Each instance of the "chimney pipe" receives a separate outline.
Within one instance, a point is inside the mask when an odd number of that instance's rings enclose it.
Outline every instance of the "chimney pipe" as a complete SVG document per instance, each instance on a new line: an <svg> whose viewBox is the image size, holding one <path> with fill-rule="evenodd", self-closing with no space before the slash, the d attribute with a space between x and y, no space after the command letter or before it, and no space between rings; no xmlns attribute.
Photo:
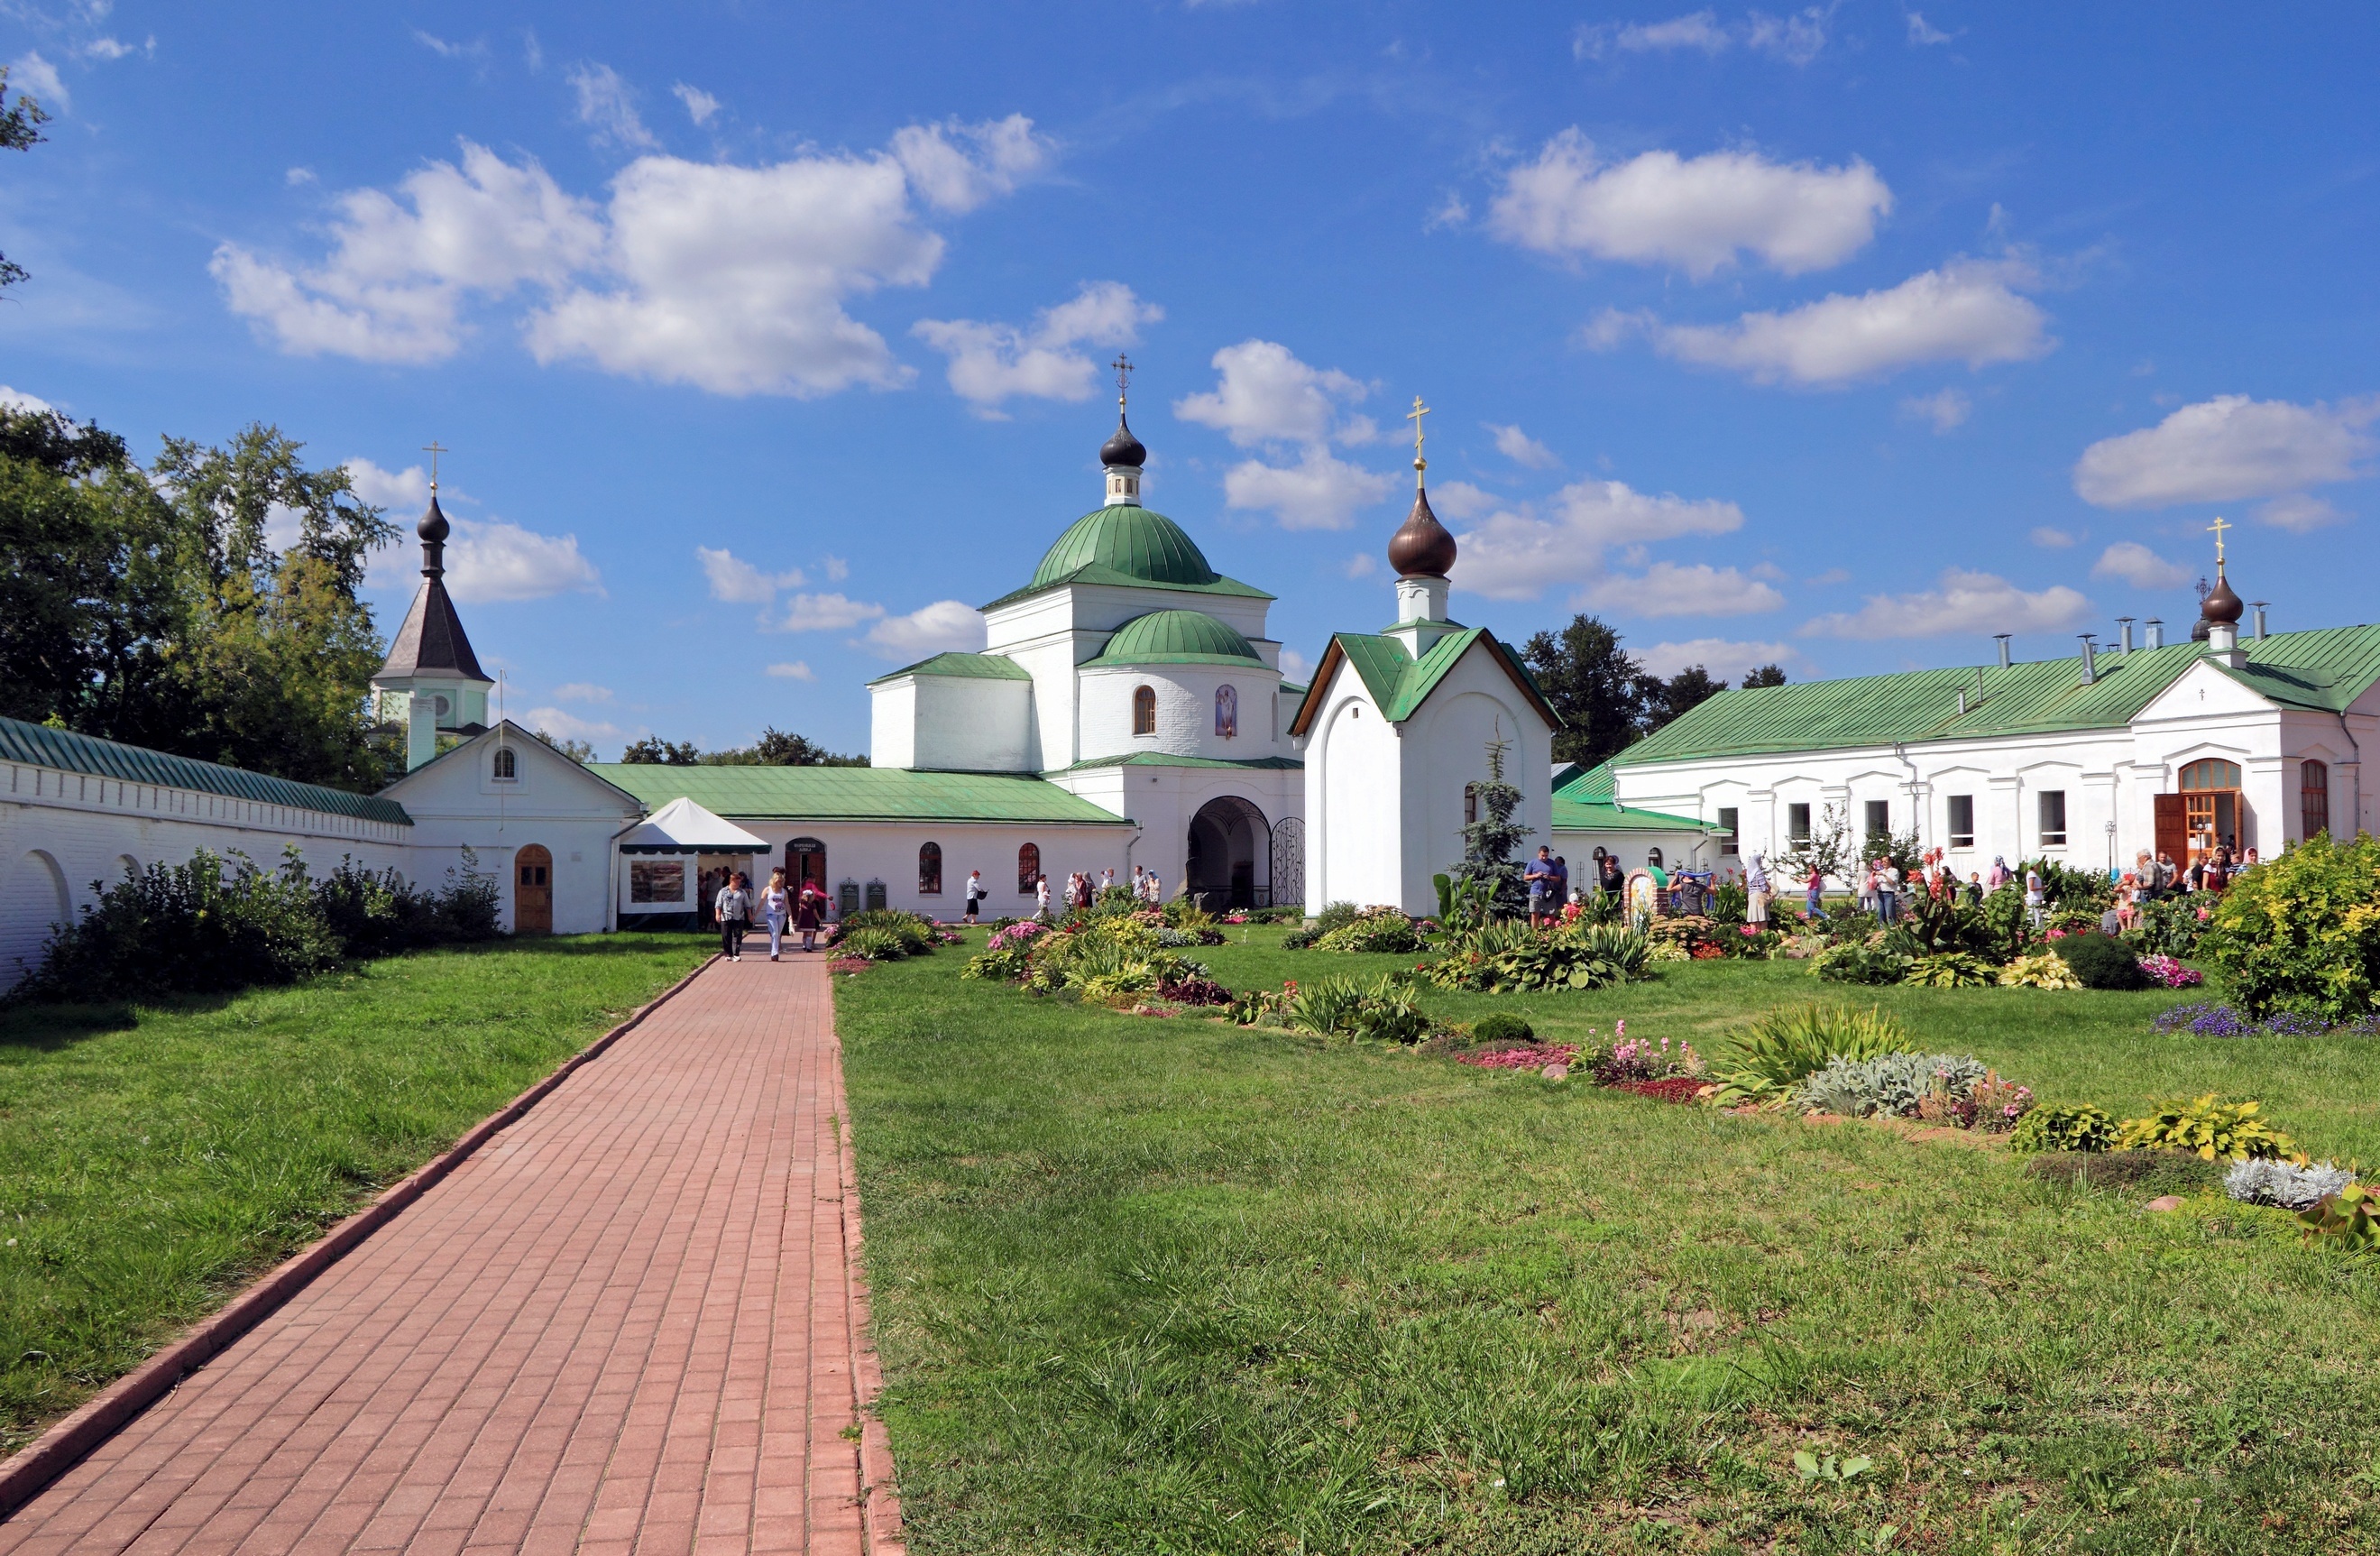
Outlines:
<svg viewBox="0 0 2380 1556"><path fill-rule="evenodd" d="M2134 648L2132 628L2135 618L2125 616L2116 618L2120 627L2120 651L2128 655Z"/></svg>
<svg viewBox="0 0 2380 1556"><path fill-rule="evenodd" d="M1999 666L2005 670L2011 665L2010 646L2012 634L2004 633L1994 635L1998 648Z"/></svg>
<svg viewBox="0 0 2380 1556"><path fill-rule="evenodd" d="M1966 690L1962 687L1958 690L1958 712L1961 717L1964 717L1969 711Z"/></svg>
<svg viewBox="0 0 2380 1556"><path fill-rule="evenodd" d="M2145 647L2151 650L2160 649L2164 646L2163 623L2161 618L2146 618L2143 624L2145 630Z"/></svg>
<svg viewBox="0 0 2380 1556"><path fill-rule="evenodd" d="M2260 601L2252 602L2254 614L2253 623L2254 638L2260 641L2267 636L2266 611L2268 602Z"/></svg>
<svg viewBox="0 0 2380 1556"><path fill-rule="evenodd" d="M2086 686L2095 684L2096 678L2095 668L2095 633L2078 634L2082 643L2082 659L2081 684Z"/></svg>

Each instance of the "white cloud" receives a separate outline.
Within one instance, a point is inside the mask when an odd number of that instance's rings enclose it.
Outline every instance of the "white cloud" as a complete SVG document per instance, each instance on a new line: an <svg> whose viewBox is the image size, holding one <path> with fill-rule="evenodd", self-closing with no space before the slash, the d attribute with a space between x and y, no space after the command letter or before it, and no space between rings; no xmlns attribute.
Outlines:
<svg viewBox="0 0 2380 1556"><path fill-rule="evenodd" d="M463 43L449 41L415 27L411 33L419 43L443 57L484 61L489 52L484 40Z"/></svg>
<svg viewBox="0 0 2380 1556"><path fill-rule="evenodd" d="M1891 288L1853 296L1837 294L1783 313L1753 312L1726 326L1667 326L1645 321L1644 324L1663 354L1683 361L1736 370L1757 382L1834 386L1934 361L1962 361L1971 367L2037 358L2052 348L2043 310L2010 287L2031 278L2022 267L2002 262L1960 261L1913 277Z"/></svg>
<svg viewBox="0 0 2380 1556"><path fill-rule="evenodd" d="M406 205L380 190L355 190L339 197L332 255L311 271L296 272L228 242L218 247L210 266L232 309L271 333L284 350L302 356L327 352L371 360L425 363L451 356L461 341L457 310L466 291L499 297L526 281L558 284L575 268L592 261L603 245L603 226L592 206L564 192L533 159L515 167L478 144L463 141L460 165L436 161L408 176L398 186Z"/></svg>
<svg viewBox="0 0 2380 1556"><path fill-rule="evenodd" d="M524 320L527 343L539 361L585 360L613 373L694 385L717 394L819 395L858 385L895 387L909 377L879 334L844 312L847 300L887 286L924 286L941 262L944 240L920 226L914 197L953 210L1003 189L1043 154L1027 121L1015 117L990 125L905 130L895 146L941 148L934 156L811 152L759 168L694 163L658 153L638 158L614 178L603 205L565 193L534 160L514 165L468 141L458 168L433 162L388 192L365 189L340 196L330 256L314 269L295 268L230 242L218 247L211 266L231 306L286 351L419 364L451 357L466 334L459 310L469 297L500 298L526 283L543 287L549 298ZM974 171L955 173L941 152Z"/></svg>
<svg viewBox="0 0 2380 1556"><path fill-rule="evenodd" d="M988 639L982 614L957 600L938 601L905 615L889 617L879 622L867 633L866 644L881 657L897 661L912 661L945 651L980 651Z"/></svg>
<svg viewBox="0 0 2380 1556"><path fill-rule="evenodd" d="M1449 480L1430 486L1431 508L1443 518L1466 520L1491 511L1500 502L1497 496L1472 483L1459 480Z"/></svg>
<svg viewBox="0 0 2380 1556"><path fill-rule="evenodd" d="M603 593L600 575L594 565L580 553L575 535L549 536L501 519L479 520L453 519L453 533L445 551L447 586L455 598L461 602L527 601L569 592Z"/></svg>
<svg viewBox="0 0 2380 1556"><path fill-rule="evenodd" d="M902 128L892 138L892 153L918 194L937 208L958 214L972 211L994 197L1011 192L1022 180L1045 167L1054 155L1054 143L1035 132L1031 120L1019 113L1002 119L966 126L955 120Z"/></svg>
<svg viewBox="0 0 2380 1556"><path fill-rule="evenodd" d="M1931 26L1921 13L1912 10L1907 13L1908 41L1913 46L1939 45L1950 42L1956 35Z"/></svg>
<svg viewBox="0 0 2380 1556"><path fill-rule="evenodd" d="M2325 499L2309 494L2300 493L2281 496L2261 504L2254 513L2260 522L2297 533L2303 533L2344 521L2349 517Z"/></svg>
<svg viewBox="0 0 2380 1556"><path fill-rule="evenodd" d="M398 471L388 471L368 458L355 457L344 462L354 493L365 503L395 510L426 509L430 495L430 480L426 470L418 464Z"/></svg>
<svg viewBox="0 0 2380 1556"><path fill-rule="evenodd" d="M1595 24L1581 26L1573 35L1573 54L1580 59L1603 59L1617 54L1645 54L1698 51L1714 57L1738 46L1777 57L1796 66L1806 65L1823 50L1827 38L1826 26L1833 7L1812 6L1780 18L1752 10L1740 21L1723 24L1710 8L1654 23Z"/></svg>
<svg viewBox="0 0 2380 1556"><path fill-rule="evenodd" d="M1424 232L1459 226L1469 220L1470 207L1458 192L1450 189L1424 223Z"/></svg>
<svg viewBox="0 0 2380 1556"><path fill-rule="evenodd" d="M1544 444L1530 437L1517 425L1483 424L1494 436L1495 445L1500 455L1526 468L1534 469L1550 468L1560 463L1559 458Z"/></svg>
<svg viewBox="0 0 2380 1556"><path fill-rule="evenodd" d="M79 45L76 51L82 58L115 62L136 54L155 55L155 35L150 34L141 44L136 45L112 36L100 36Z"/></svg>
<svg viewBox="0 0 2380 1556"><path fill-rule="evenodd" d="M812 683L817 677L806 662L795 661L787 663L771 663L766 667L765 674L773 678L781 678Z"/></svg>
<svg viewBox="0 0 2380 1556"><path fill-rule="evenodd" d="M1379 571L1381 565L1379 558L1370 551L1352 554L1342 565L1341 570L1343 577L1349 579L1361 579L1374 576Z"/></svg>
<svg viewBox="0 0 2380 1556"><path fill-rule="evenodd" d="M1395 485L1395 478L1340 460L1318 444L1305 447L1298 464L1282 468L1257 459L1245 460L1227 472L1224 484L1227 502L1232 508L1273 511L1284 529L1343 529L1352 526L1356 510L1385 500Z"/></svg>
<svg viewBox="0 0 2380 1556"><path fill-rule="evenodd" d="M780 627L788 631L842 630L885 616L883 605L856 601L838 593L798 593L792 598Z"/></svg>
<svg viewBox="0 0 2380 1556"><path fill-rule="evenodd" d="M2039 526L2029 530L2028 538L2033 544L2046 549L2066 549L2077 544L2078 537L2074 534L2056 527Z"/></svg>
<svg viewBox="0 0 2380 1556"><path fill-rule="evenodd" d="M1682 536L1726 534L1742 527L1743 514L1734 502L1642 493L1619 481L1588 480L1564 486L1552 499L1554 517L1542 518L1529 506L1492 514L1475 529L1459 536L1454 581L1467 591L1507 600L1536 599L1548 585L1597 583L1604 578L1603 554L1609 547L1636 545Z"/></svg>
<svg viewBox="0 0 2380 1556"><path fill-rule="evenodd" d="M660 143L643 123L636 106L634 91L618 73L606 64L584 64L574 68L566 78L577 95L577 118L593 131L592 139L597 145L613 144L641 150L656 149Z"/></svg>
<svg viewBox="0 0 2380 1556"><path fill-rule="evenodd" d="M292 166L285 172L285 182L291 187L298 187L310 185L318 181L318 176L311 168L303 166Z"/></svg>
<svg viewBox="0 0 2380 1556"><path fill-rule="evenodd" d="M2073 470L2073 487L2088 503L2109 508L2156 508L2180 504L2284 495L2306 487L2352 480L2362 474L2357 463L2372 451L2373 441L2364 430L2380 412L2380 397L2336 406L2255 400L2234 394L2182 407L2155 426L2095 443L2085 450Z"/></svg>
<svg viewBox="0 0 2380 1556"><path fill-rule="evenodd" d="M1308 683L1315 668L1314 663L1294 649L1283 647L1280 656L1280 670L1285 679L1301 684Z"/></svg>
<svg viewBox="0 0 2380 1556"><path fill-rule="evenodd" d="M1098 367L1075 346L1087 344L1105 348L1136 344L1139 325L1162 319L1162 308L1140 300L1127 286L1111 281L1084 284L1074 299L1039 311L1029 327L965 320L917 322L911 333L950 359L947 375L952 388L981 415L998 416L998 407L1010 396L1028 396L1079 402L1093 394Z"/></svg>
<svg viewBox="0 0 2380 1556"><path fill-rule="evenodd" d="M712 94L683 82L674 84L672 91L685 106L693 123L698 127L706 126L721 108L721 101Z"/></svg>
<svg viewBox="0 0 2380 1556"><path fill-rule="evenodd" d="M1861 158L1838 167L1772 163L1755 152L1718 152L1689 159L1667 150L1648 152L1621 164L1602 162L1589 140L1574 127L1549 140L1536 161L1512 168L1489 212L1489 230L1506 240L1541 252L1674 266L1701 280L1748 252L1787 274L1839 264L1871 240L1877 217L1890 212L1893 196L1879 176Z"/></svg>
<svg viewBox="0 0 2380 1556"><path fill-rule="evenodd" d="M2174 589L2190 580L2190 569L2164 559L2144 545L2135 541L2119 541L2107 547L2091 570L2092 578L2122 580L2143 590Z"/></svg>
<svg viewBox="0 0 2380 1556"><path fill-rule="evenodd" d="M1241 447L1266 443L1319 444L1332 436L1342 401L1359 401L1368 395L1369 386L1337 369L1317 369L1297 359L1286 346L1258 338L1216 351L1209 363L1220 373L1216 390L1178 399L1172 408L1184 419L1221 431ZM1367 441L1372 430L1366 420L1351 441Z"/></svg>
<svg viewBox="0 0 2380 1556"><path fill-rule="evenodd" d="M763 574L757 566L722 548L697 547L696 553L705 574L711 599L728 602L770 604L780 589L798 588L807 580L799 568L777 575Z"/></svg>
<svg viewBox="0 0 2380 1556"><path fill-rule="evenodd" d="M1633 654L1649 673L1667 678L1697 664L1718 678L1733 684L1755 668L1772 663L1791 670L1802 670L1807 667L1807 659L1787 642L1731 640L1716 638L1703 638L1687 640L1660 642Z"/></svg>
<svg viewBox="0 0 2380 1556"><path fill-rule="evenodd" d="M1778 609L1785 602L1783 595L1769 584L1731 566L1721 568L1706 564L1685 565L1664 561L1654 563L1643 576L1612 576L1597 581L1584 593L1586 602L1599 608L1639 617L1749 614Z"/></svg>
<svg viewBox="0 0 2380 1556"><path fill-rule="evenodd" d="M558 707L543 707L528 710L519 720L533 731L541 732L558 738L589 741L626 741L628 732L611 723L587 719Z"/></svg>
<svg viewBox="0 0 2380 1556"><path fill-rule="evenodd" d="M557 700L593 703L608 703L613 700L613 692L609 688L593 683L570 683L556 687L552 694Z"/></svg>
<svg viewBox="0 0 2380 1556"><path fill-rule="evenodd" d="M2091 602L2078 591L2061 585L2029 593L1996 575L1952 567L1944 571L1936 589L1904 594L1869 596L1858 613L1824 614L1800 628L1803 636L1826 636L1869 640L1955 635L2056 630L2072 625L2088 612Z"/></svg>
<svg viewBox="0 0 2380 1556"><path fill-rule="evenodd" d="M830 582L842 582L849 577L849 567L844 559L830 553L820 558L820 569Z"/></svg>
<svg viewBox="0 0 2380 1556"><path fill-rule="evenodd" d="M1900 404L1903 415L1912 419L1930 420L1937 434L1945 434L1965 422L1972 413L1972 400L1964 392L1956 388L1946 388L1931 395L1905 397Z"/></svg>
<svg viewBox="0 0 2380 1556"><path fill-rule="evenodd" d="M0 383L0 407L15 411L42 414L53 413L55 407L43 399Z"/></svg>
<svg viewBox="0 0 2380 1556"><path fill-rule="evenodd" d="M55 67L37 51L29 51L9 65L10 85L19 92L34 97L43 108L62 113L70 106L69 93Z"/></svg>

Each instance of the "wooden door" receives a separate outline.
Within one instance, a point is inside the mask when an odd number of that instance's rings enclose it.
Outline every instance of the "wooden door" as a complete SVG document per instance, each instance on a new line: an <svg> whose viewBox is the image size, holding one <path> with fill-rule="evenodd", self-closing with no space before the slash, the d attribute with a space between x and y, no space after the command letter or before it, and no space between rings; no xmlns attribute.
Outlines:
<svg viewBox="0 0 2380 1556"><path fill-rule="evenodd" d="M2155 817L2155 850L2180 867L2187 864L2189 847L2188 796L2180 794L2160 794L2154 796Z"/></svg>
<svg viewBox="0 0 2380 1556"><path fill-rule="evenodd" d="M552 930L552 860L550 853L543 845L531 845L516 851L515 928L516 934L550 934Z"/></svg>

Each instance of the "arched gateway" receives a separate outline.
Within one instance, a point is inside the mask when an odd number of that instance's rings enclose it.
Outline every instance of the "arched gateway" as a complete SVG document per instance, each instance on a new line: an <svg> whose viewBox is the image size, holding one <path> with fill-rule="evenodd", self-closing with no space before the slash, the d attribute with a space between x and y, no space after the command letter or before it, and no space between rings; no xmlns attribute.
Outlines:
<svg viewBox="0 0 2380 1556"><path fill-rule="evenodd" d="M1188 889L1200 906L1209 911L1272 905L1272 830L1262 811L1252 802L1237 796L1223 796L1209 801L1194 815L1188 830L1185 878Z"/></svg>

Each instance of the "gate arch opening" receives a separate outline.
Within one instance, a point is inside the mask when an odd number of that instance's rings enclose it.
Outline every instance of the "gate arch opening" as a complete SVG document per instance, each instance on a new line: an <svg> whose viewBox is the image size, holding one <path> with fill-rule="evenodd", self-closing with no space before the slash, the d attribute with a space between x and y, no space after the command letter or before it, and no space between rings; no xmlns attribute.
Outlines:
<svg viewBox="0 0 2380 1556"><path fill-rule="evenodd" d="M1209 801L1195 814L1188 828L1185 885L1200 907L1208 911L1271 906L1273 897L1272 828L1259 808L1245 798L1225 796Z"/></svg>

